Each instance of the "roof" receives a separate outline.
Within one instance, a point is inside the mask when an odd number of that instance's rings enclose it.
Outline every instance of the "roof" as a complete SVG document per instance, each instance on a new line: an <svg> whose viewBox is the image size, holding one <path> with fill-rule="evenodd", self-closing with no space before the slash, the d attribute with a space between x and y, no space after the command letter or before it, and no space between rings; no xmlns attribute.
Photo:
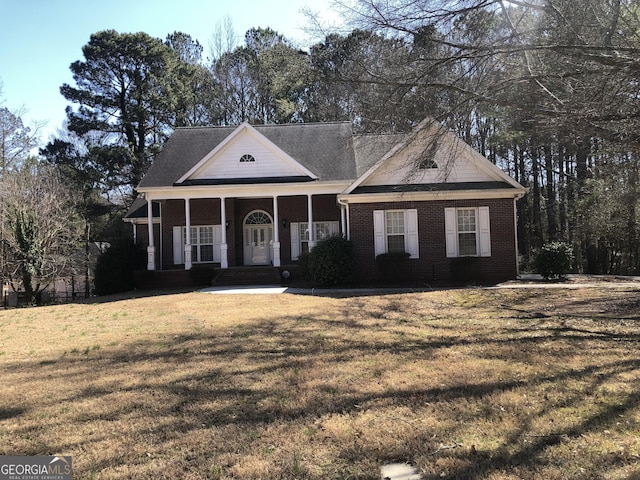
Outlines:
<svg viewBox="0 0 640 480"><path fill-rule="evenodd" d="M147 202L144 198L138 197L134 201L125 216L125 219L140 218L147 218L148 212ZM156 202L152 202L152 214L154 218L160 218L160 205Z"/></svg>
<svg viewBox="0 0 640 480"><path fill-rule="evenodd" d="M462 191L477 190L490 190L513 189L515 187L506 182L495 181L491 182L445 182L439 183L417 184L388 185L360 186L353 190L353 194L388 193L426 192Z"/></svg>
<svg viewBox="0 0 640 480"><path fill-rule="evenodd" d="M354 180L357 176L352 130L350 122L337 122L335 123L309 123L253 126L254 129L275 145L317 176L319 181ZM236 130L238 126L226 127L189 127L177 128L169 139L141 182L139 188L172 186L182 177Z"/></svg>
<svg viewBox="0 0 640 480"><path fill-rule="evenodd" d="M360 177L385 155L393 147L406 140L407 134L382 134L376 135L368 134L355 136L353 140L357 177Z"/></svg>

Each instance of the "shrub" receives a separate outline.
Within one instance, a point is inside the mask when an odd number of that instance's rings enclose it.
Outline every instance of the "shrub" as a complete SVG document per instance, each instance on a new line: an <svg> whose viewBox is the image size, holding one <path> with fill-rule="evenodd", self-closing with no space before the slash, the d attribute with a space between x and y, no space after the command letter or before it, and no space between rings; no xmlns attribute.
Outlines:
<svg viewBox="0 0 640 480"><path fill-rule="evenodd" d="M309 257L310 257L309 253L301 253L298 258L298 266L300 273L304 279L309 280L311 279L311 275L309 267Z"/></svg>
<svg viewBox="0 0 640 480"><path fill-rule="evenodd" d="M554 279L563 279L570 270L574 259L573 248L570 244L563 242L552 242L544 245L537 254L535 260L535 265L537 273L541 274L545 280Z"/></svg>
<svg viewBox="0 0 640 480"><path fill-rule="evenodd" d="M392 282L396 282L407 279L407 261L410 257L410 254L405 252L392 252L390 253L386 253L376 256L376 264L383 276L384 280Z"/></svg>
<svg viewBox="0 0 640 480"><path fill-rule="evenodd" d="M190 269L189 274L190 278L194 285L199 286L210 286L214 277L215 277L216 271L213 265L195 265Z"/></svg>
<svg viewBox="0 0 640 480"><path fill-rule="evenodd" d="M334 235L319 241L309 254L309 270L312 280L316 283L323 286L339 285L347 283L352 279L353 269L354 264L353 259L352 244L342 236L338 235Z"/></svg>
<svg viewBox="0 0 640 480"><path fill-rule="evenodd" d="M477 257L459 257L455 258L452 258L450 264L450 270L452 278L455 282L476 282L482 279L481 259Z"/></svg>
<svg viewBox="0 0 640 480"><path fill-rule="evenodd" d="M95 291L97 295L104 295L132 290L135 288L134 273L134 269L145 267L146 254L142 246L125 241L116 241L103 253L97 259L95 273Z"/></svg>

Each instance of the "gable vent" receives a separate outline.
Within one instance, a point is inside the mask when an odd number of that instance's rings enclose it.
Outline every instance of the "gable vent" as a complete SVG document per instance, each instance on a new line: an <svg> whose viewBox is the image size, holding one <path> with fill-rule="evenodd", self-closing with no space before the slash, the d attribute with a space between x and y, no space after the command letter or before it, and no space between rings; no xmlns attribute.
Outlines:
<svg viewBox="0 0 640 480"><path fill-rule="evenodd" d="M241 156L239 161L242 163L254 162L256 161L254 156L250 154L245 154Z"/></svg>

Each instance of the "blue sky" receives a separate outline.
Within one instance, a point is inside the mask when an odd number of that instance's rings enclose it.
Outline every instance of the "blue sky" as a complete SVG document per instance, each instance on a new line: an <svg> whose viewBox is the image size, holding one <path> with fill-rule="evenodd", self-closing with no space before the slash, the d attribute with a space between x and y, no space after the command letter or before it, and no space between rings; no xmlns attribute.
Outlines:
<svg viewBox="0 0 640 480"><path fill-rule="evenodd" d="M0 0L0 14L2 21L0 32L0 79L2 86L1 105L14 111L24 107L23 119L28 126L34 121L47 121L40 137L43 143L60 128L65 118L64 110L68 104L58 91L63 82L73 84L69 66L74 61L84 59L81 50L93 32L112 28L120 32L144 32L162 39L174 31L183 31L199 41L207 54L210 39L216 27L229 16L240 45L244 34L251 27L270 27L282 34L299 47L305 49L321 38L312 38L305 31L308 22L301 9L307 7L320 14L322 19L330 23L338 23L339 19L329 6L330 0L100 0Z"/></svg>

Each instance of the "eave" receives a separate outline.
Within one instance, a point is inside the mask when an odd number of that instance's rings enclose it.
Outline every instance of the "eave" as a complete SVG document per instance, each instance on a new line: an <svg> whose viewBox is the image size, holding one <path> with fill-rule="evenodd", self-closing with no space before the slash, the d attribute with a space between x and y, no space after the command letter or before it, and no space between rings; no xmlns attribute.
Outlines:
<svg viewBox="0 0 640 480"><path fill-rule="evenodd" d="M277 196L292 196L305 195L338 194L344 191L352 182L348 180L343 181L325 182L318 181L295 183L234 184L222 185L189 185L162 187L146 187L138 189L139 193L143 194L147 200L195 199L210 198L265 198Z"/></svg>
<svg viewBox="0 0 640 480"><path fill-rule="evenodd" d="M470 190L419 192L396 192L374 193L348 194L342 194L338 196L338 202L345 204L357 204L383 202L414 201L466 200L489 199L517 199L522 197L526 191L518 189L485 189L483 190Z"/></svg>

